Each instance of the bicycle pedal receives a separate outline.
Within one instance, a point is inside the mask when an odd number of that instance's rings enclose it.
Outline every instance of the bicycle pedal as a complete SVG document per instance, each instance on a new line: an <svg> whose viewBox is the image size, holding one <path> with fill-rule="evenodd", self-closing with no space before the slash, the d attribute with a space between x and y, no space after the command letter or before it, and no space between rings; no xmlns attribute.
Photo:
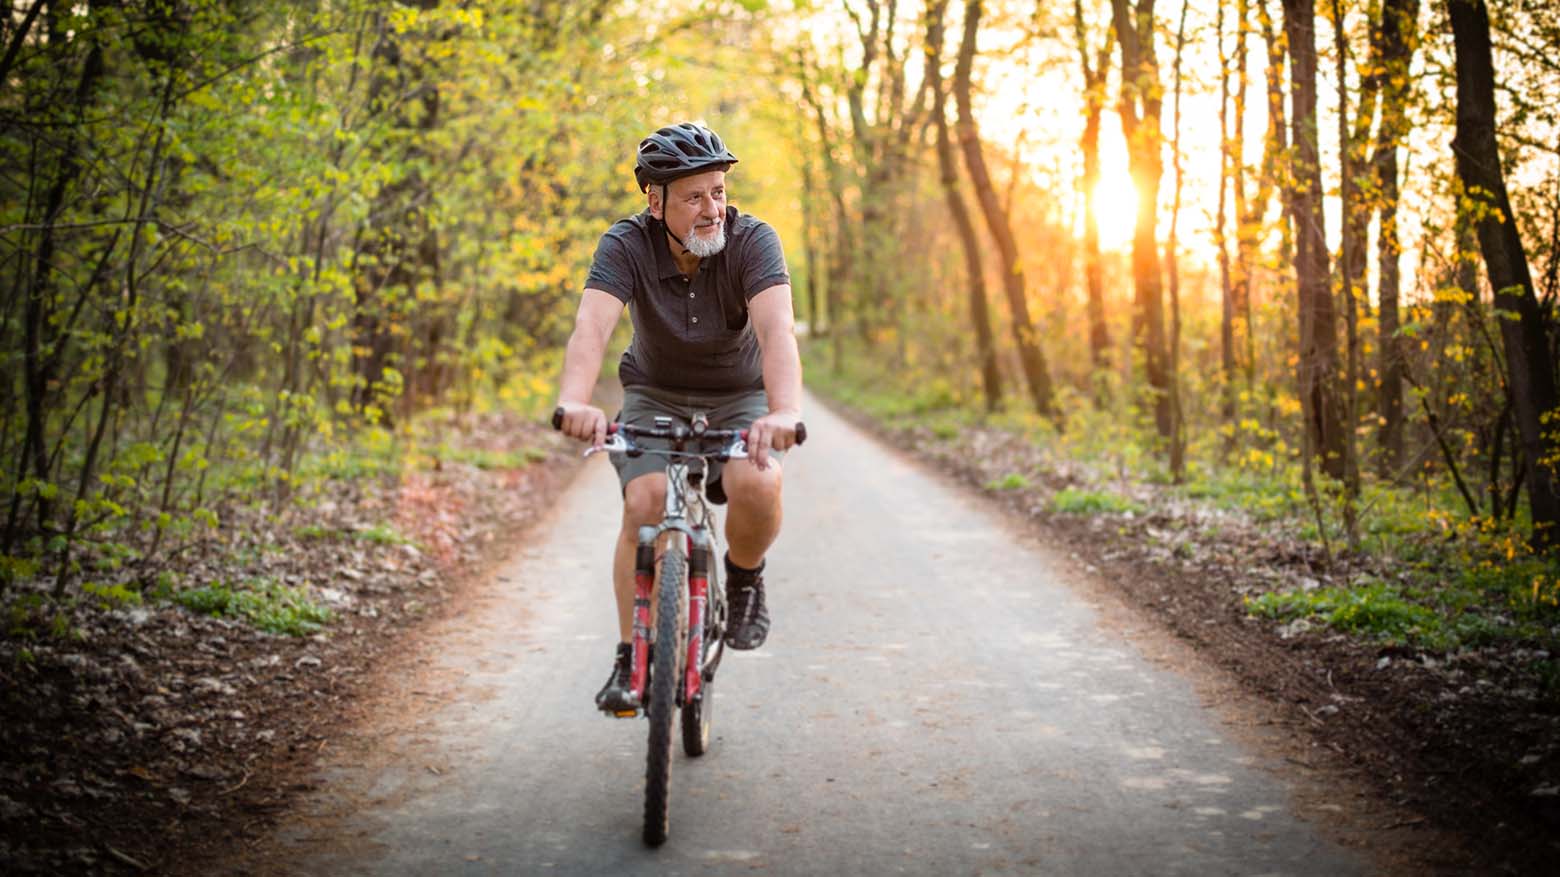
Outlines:
<svg viewBox="0 0 1560 877"><path fill-rule="evenodd" d="M627 710L618 710L612 711L612 715L617 718L635 718L638 714L638 710L634 709L629 709Z"/></svg>

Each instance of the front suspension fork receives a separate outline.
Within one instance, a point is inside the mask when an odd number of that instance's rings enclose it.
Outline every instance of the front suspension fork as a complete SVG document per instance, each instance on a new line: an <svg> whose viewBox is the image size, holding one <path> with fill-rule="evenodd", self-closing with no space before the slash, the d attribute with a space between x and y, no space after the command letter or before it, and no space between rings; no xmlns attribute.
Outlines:
<svg viewBox="0 0 1560 877"><path fill-rule="evenodd" d="M689 600L687 654L683 692L685 704L694 702L702 689L702 674L704 662L705 632L705 622L708 610L709 591L708 576L710 551L706 540L701 539L697 541L690 539L689 562Z"/></svg>
<svg viewBox="0 0 1560 877"><path fill-rule="evenodd" d="M654 587L655 541L656 531L654 527L641 528L636 552L634 577L635 587L633 610L633 634L630 689L635 703L642 707L645 703L651 624L651 595Z"/></svg>

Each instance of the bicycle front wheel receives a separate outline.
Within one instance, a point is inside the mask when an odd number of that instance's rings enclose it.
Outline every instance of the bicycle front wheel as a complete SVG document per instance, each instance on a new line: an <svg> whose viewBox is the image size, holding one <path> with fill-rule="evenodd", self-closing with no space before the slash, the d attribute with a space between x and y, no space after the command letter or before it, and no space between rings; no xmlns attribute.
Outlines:
<svg viewBox="0 0 1560 877"><path fill-rule="evenodd" d="M643 837L646 844L659 847L666 840L669 830L670 775L673 743L672 726L678 714L677 696L685 644L687 563L682 548L674 543L663 555L658 582L658 609L649 686L648 720L649 732Z"/></svg>

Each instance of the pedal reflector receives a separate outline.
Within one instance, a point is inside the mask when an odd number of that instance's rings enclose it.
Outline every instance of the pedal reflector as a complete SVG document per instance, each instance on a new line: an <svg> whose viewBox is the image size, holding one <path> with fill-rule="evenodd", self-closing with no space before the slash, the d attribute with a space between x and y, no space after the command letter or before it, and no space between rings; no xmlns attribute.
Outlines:
<svg viewBox="0 0 1560 877"><path fill-rule="evenodd" d="M638 711L631 709L629 710L620 710L614 711L614 716L620 718L633 718L638 715Z"/></svg>

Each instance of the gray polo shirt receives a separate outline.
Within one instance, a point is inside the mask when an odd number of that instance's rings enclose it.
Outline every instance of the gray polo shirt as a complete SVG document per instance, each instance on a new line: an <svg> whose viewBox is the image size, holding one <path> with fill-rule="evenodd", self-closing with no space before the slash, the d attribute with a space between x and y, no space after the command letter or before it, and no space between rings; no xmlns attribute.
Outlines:
<svg viewBox="0 0 1560 877"><path fill-rule="evenodd" d="M622 357L619 372L621 383L700 393L724 393L763 388L759 349L748 315L747 302L759 292L790 280L778 235L767 223L728 206L725 219L726 245L720 253L702 260L691 279L680 274L670 251L663 226L646 211L616 222L600 239L585 286L607 292L629 305L635 336Z"/></svg>

